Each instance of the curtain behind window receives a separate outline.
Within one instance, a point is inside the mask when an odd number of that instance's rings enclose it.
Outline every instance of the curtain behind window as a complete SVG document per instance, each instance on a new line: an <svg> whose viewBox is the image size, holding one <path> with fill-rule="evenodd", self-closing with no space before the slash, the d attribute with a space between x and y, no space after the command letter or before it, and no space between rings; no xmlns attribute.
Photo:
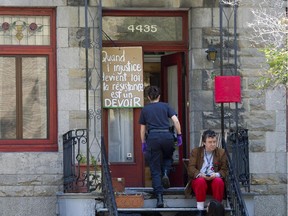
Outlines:
<svg viewBox="0 0 288 216"><path fill-rule="evenodd" d="M16 59L13 57L0 57L0 139L16 139Z"/></svg>
<svg viewBox="0 0 288 216"><path fill-rule="evenodd" d="M133 109L109 109L108 114L109 112L108 119L108 148L109 162L134 162L133 133ZM132 158L126 156L131 153Z"/></svg>
<svg viewBox="0 0 288 216"><path fill-rule="evenodd" d="M0 134L0 139L46 139L48 134L47 129L47 57L0 57Z"/></svg>
<svg viewBox="0 0 288 216"><path fill-rule="evenodd" d="M167 69L168 77L167 75L168 83L168 98L169 104L176 112L178 115L178 87L177 70L177 65L172 65L174 66L169 66Z"/></svg>

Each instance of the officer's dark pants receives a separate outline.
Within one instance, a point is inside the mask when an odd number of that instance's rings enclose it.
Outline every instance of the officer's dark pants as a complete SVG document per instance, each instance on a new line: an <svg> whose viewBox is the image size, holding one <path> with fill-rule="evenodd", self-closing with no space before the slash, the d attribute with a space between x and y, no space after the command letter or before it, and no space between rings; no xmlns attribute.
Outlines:
<svg viewBox="0 0 288 216"><path fill-rule="evenodd" d="M155 194L162 194L163 192L162 179L162 174L163 176L165 169L168 175L172 165L173 161L172 156L173 156L174 148L174 141L173 134L170 132L150 132L146 140L147 144L147 150L145 154L145 158L146 160L149 164L152 180L152 185Z"/></svg>

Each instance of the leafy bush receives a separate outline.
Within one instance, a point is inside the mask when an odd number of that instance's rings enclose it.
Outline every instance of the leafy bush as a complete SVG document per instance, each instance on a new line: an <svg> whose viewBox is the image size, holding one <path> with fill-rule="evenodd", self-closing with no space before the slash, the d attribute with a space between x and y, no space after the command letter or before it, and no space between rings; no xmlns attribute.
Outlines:
<svg viewBox="0 0 288 216"><path fill-rule="evenodd" d="M258 79L256 83L257 88L262 89L270 88L274 88L280 85L284 85L284 86L288 87L288 49L282 48L283 49L269 48L264 48L260 50L260 51L264 53L266 60L266 61L269 66L268 70L264 71L263 76Z"/></svg>

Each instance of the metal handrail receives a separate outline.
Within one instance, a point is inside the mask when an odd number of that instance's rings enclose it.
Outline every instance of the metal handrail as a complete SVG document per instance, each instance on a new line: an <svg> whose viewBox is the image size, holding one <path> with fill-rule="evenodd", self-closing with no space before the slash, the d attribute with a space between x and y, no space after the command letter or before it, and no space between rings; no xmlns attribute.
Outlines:
<svg viewBox="0 0 288 216"><path fill-rule="evenodd" d="M227 144L224 138L222 138L222 146L225 150L227 158L228 164L228 168L229 174L226 180L226 191L228 200L232 210L232 215L237 216L249 216L249 214L244 200L242 194L238 178L237 179L232 161L232 160L227 148Z"/></svg>
<svg viewBox="0 0 288 216"><path fill-rule="evenodd" d="M227 141L229 146L229 142L231 143L230 145L232 150L233 162L235 173L238 178L238 180L245 189L245 191L251 192L250 191L250 180L249 159L249 148L248 133L248 129L238 129L237 132L230 132L229 137Z"/></svg>
<svg viewBox="0 0 288 216"><path fill-rule="evenodd" d="M107 207L110 216L118 216L118 214L117 207L112 184L111 172L110 171L108 162L106 154L106 149L103 136L101 138L101 156L102 168L102 172L104 176L103 178L102 189L103 194L106 207Z"/></svg>

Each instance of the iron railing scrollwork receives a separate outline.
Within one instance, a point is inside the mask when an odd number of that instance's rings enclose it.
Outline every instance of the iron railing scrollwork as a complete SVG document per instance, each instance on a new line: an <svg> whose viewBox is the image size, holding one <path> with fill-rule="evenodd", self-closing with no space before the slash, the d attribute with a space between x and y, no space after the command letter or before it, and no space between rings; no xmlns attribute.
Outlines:
<svg viewBox="0 0 288 216"><path fill-rule="evenodd" d="M96 170L100 167L96 164L90 164L90 160L82 160L87 157L81 151L86 149L87 141L87 129L78 129L76 130L71 130L63 135L63 157L64 179L64 192L67 193L79 193L77 192L86 193L91 192L101 187L103 193L104 203L108 211L110 216L118 216L117 207L114 194L112 183L111 175L107 158L106 153L105 145L103 136L101 139L101 174L102 178L98 175L96 175ZM84 171L80 165L81 161L85 161L84 166ZM91 153L89 151L86 155ZM92 169L88 168L92 167Z"/></svg>
<svg viewBox="0 0 288 216"><path fill-rule="evenodd" d="M87 140L87 129L78 129L76 130L71 130L63 135L63 157L64 179L64 192L67 193L77 193L75 192L87 193L95 190L101 186L100 183L101 182L100 177L96 172L99 166L93 160L89 161L90 152L86 152Z"/></svg>
<svg viewBox="0 0 288 216"><path fill-rule="evenodd" d="M238 129L238 132L234 131L230 132L229 136L227 141L228 147L232 152L232 157L235 173L238 179L238 180L245 189L245 191L251 192L250 191L250 180L249 159L249 148L248 133L248 129Z"/></svg>
<svg viewBox="0 0 288 216"><path fill-rule="evenodd" d="M227 144L224 137L223 139L222 137L222 146L225 150L227 157L229 174L226 180L226 190L227 198L231 207L231 215L236 216L249 216L247 208L244 200L242 194L239 182L241 182L239 179L239 172L235 169L234 160L234 154L239 146L236 146L238 142L236 137L235 143L233 143L235 146L235 151L232 153L233 161L233 163L231 157L231 156L228 150ZM242 163L245 163L245 160L243 160ZM240 164L240 162L236 164Z"/></svg>

